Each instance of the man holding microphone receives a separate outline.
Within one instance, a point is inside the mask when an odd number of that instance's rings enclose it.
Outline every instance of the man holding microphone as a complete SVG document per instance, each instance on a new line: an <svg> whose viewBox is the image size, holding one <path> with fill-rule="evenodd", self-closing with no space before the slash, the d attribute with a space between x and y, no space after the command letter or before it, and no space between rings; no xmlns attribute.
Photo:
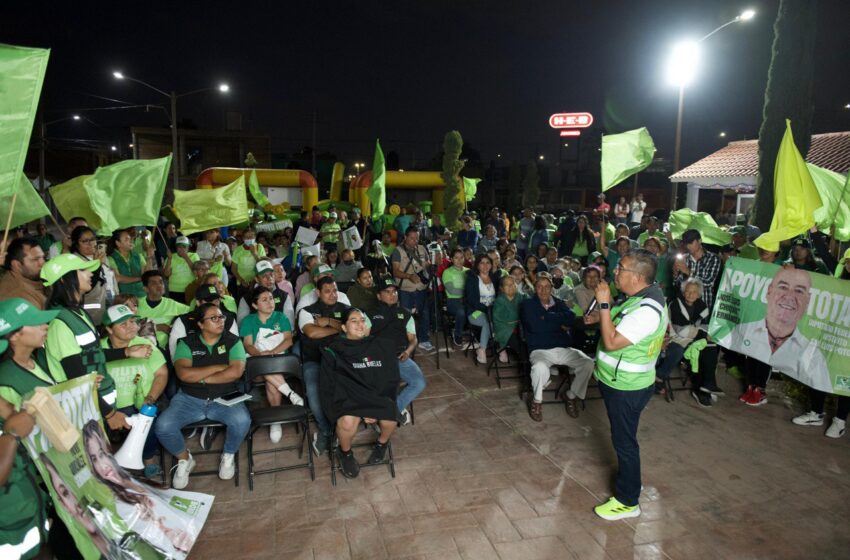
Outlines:
<svg viewBox="0 0 850 560"><path fill-rule="evenodd" d="M654 282L657 264L654 256L649 251L637 249L624 254L614 271L616 287L627 297L624 302L612 308L610 288L601 281L594 292L600 313L599 322L601 335L598 345L594 374L598 381L611 427L612 442L618 458L618 471L613 498L594 508L595 513L607 521L639 516L641 512L638 503L641 486L640 460L637 432L640 415L654 393L655 367L668 325L668 316L662 289Z"/></svg>

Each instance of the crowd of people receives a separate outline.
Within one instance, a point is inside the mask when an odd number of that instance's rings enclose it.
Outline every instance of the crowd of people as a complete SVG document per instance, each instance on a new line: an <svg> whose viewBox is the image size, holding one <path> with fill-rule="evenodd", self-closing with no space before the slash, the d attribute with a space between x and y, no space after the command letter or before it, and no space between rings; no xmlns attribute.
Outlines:
<svg viewBox="0 0 850 560"><path fill-rule="evenodd" d="M758 230L744 225L731 228L732 244L720 247L705 246L698 230L687 230L678 240L638 195L629 203L622 197L612 208L600 194L597 208L585 213L537 214L528 207L514 220L497 208L464 214L459 231L449 231L439 217L410 205L391 221L365 219L358 209L303 212L295 224L273 232L231 227L185 236L171 223L120 230L103 240L82 218L73 218L58 241L41 224L34 235L19 230L7 246L0 286L0 343L5 351L0 368L0 396L6 433L24 437L33 425L20 410L23 398L34 389L96 372L100 410L111 439L118 441L128 428L127 418L149 403L161 407L143 451L144 477L160 477L159 448L178 459L171 486L186 489L195 464L182 428L205 418L226 425L218 477L226 481L235 475L234 459L252 424L246 404L225 405L215 400L242 389L247 360L294 354L302 362L303 386L291 387L282 374L265 375L265 398L271 406L307 406L316 425L311 444L315 454L337 453L343 476L357 478L360 466L351 443L361 422L374 425L379 434L366 463L381 463L395 430L411 422L410 406L427 384L416 358L435 352L436 333L445 331L451 350L471 349L476 364L527 362L528 414L535 423L543 420L543 394L554 375L573 374L560 393L570 417L577 417L595 371L611 422L613 442L621 464L615 500L596 509L606 520L637 514L640 479L635 437L638 415L653 394L667 395L670 375L684 362L694 363L690 394L699 406L710 407L723 393L714 378L721 349L706 332L724 263L733 255L850 279L850 262L832 260L824 235L814 232L783 246L779 255L753 246ZM770 366L727 350L727 370L743 380L741 400L752 407L765 403ZM792 420L798 425L823 425L825 393L811 391L812 410ZM299 227L317 230L320 254L304 254L296 242ZM850 399L841 396L827 436L843 436ZM354 226L365 243L351 247L341 242L341 231ZM273 424L268 431L272 443L282 439L282 426ZM202 434L202 447L209 446L209 434Z"/></svg>

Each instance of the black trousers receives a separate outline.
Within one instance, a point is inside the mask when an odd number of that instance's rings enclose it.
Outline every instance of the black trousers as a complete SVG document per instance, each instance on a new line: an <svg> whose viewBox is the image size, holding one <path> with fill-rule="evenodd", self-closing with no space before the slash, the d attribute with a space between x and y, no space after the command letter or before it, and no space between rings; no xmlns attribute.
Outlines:
<svg viewBox="0 0 850 560"><path fill-rule="evenodd" d="M813 389L810 389L811 410L819 414L824 413L824 408L825 400L828 394L824 392ZM842 420L846 420L849 412L850 412L850 397L844 396L837 396L837 406L836 417Z"/></svg>

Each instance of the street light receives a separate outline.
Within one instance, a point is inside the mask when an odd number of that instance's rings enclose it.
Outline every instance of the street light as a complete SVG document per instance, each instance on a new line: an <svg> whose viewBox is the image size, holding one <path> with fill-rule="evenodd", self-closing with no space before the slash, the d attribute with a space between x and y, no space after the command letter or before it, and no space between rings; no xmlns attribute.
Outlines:
<svg viewBox="0 0 850 560"><path fill-rule="evenodd" d="M231 90L228 84L222 83L215 87L211 87L203 88L179 94L174 91L168 93L141 80L125 75L120 71L113 71L112 74L115 79L120 80L126 80L134 82L144 86L170 99L171 103L171 110L170 115L172 135L172 155L173 187L176 191L179 185L179 167L180 159L178 155L177 109L177 99L183 97L216 89L222 93L227 93Z"/></svg>
<svg viewBox="0 0 850 560"><path fill-rule="evenodd" d="M539 161L540 160L544 160L544 154L543 156L542 154L538 156Z"/></svg>
<svg viewBox="0 0 850 560"><path fill-rule="evenodd" d="M756 12L751 9L747 9L733 19L718 27L698 40L680 43L675 46L668 61L667 72L668 81L679 87L678 107L674 155L674 174L680 170L680 162L684 93L685 87L691 83L695 77L700 54L699 44L724 28L735 23L749 21L755 16ZM675 210L677 203L677 188L673 186L672 207Z"/></svg>
<svg viewBox="0 0 850 560"><path fill-rule="evenodd" d="M724 138L726 137L726 132L723 131L719 133L719 137Z"/></svg>

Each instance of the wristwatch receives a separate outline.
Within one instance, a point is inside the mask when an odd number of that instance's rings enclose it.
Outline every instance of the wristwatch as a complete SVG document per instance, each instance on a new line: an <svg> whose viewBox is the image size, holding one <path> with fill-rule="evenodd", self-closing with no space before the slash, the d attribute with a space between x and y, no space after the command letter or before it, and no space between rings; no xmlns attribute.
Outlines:
<svg viewBox="0 0 850 560"><path fill-rule="evenodd" d="M599 306L600 310L609 310L610 308L610 303L606 302L602 302L604 303L600 303Z"/></svg>

